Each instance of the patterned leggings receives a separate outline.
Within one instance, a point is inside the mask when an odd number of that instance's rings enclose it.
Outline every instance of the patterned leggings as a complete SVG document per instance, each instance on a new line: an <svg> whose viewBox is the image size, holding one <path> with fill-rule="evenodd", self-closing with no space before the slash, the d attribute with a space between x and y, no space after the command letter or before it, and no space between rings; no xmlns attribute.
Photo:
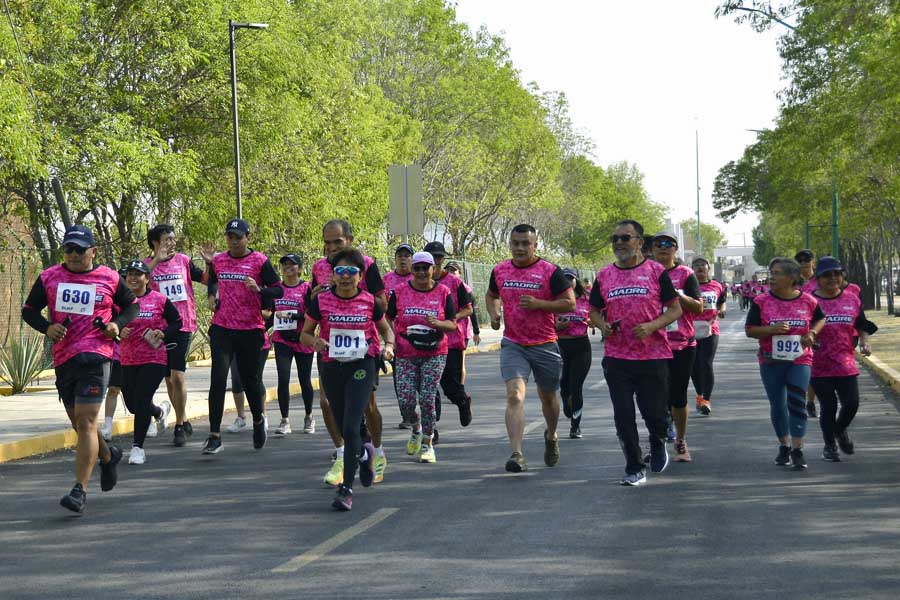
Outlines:
<svg viewBox="0 0 900 600"><path fill-rule="evenodd" d="M420 420L415 413L418 405L421 413L421 425L424 436L429 439L433 433L435 421L435 393L446 363L446 355L440 355L432 357L400 358L396 359L396 383L401 413L405 421L416 424Z"/></svg>

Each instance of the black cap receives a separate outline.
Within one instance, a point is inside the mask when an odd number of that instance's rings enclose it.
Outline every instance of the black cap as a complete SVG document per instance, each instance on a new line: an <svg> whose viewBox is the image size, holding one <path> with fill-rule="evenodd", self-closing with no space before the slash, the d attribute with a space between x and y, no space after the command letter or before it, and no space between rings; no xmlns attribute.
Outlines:
<svg viewBox="0 0 900 600"><path fill-rule="evenodd" d="M415 250L411 245L407 243L403 243L398 246L395 250L395 255L402 251L406 251L411 254L415 254Z"/></svg>
<svg viewBox="0 0 900 600"><path fill-rule="evenodd" d="M90 229L81 225L74 225L66 230L63 240L63 245L75 245L84 248L90 248L95 246L94 238Z"/></svg>
<svg viewBox="0 0 900 600"><path fill-rule="evenodd" d="M443 244L437 241L433 241L425 245L423 251L427 252L431 254L435 257L444 257L448 255Z"/></svg>
<svg viewBox="0 0 900 600"><path fill-rule="evenodd" d="M250 234L250 227L246 220L240 219L233 219L226 224L225 233L236 233L241 235L246 236Z"/></svg>
<svg viewBox="0 0 900 600"><path fill-rule="evenodd" d="M148 265L144 261L140 260L131 260L125 268L126 272L134 270L146 274L150 275L150 270Z"/></svg>
<svg viewBox="0 0 900 600"><path fill-rule="evenodd" d="M461 268L459 264L455 261L448 261L445 266L446 271L447 270L454 269L461 272Z"/></svg>
<svg viewBox="0 0 900 600"><path fill-rule="evenodd" d="M577 279L578 277L578 273L575 269L571 268L564 268L562 271L565 276L573 279Z"/></svg>
<svg viewBox="0 0 900 600"><path fill-rule="evenodd" d="M300 256L294 253L290 253L283 256L279 259L279 263L282 264L286 262L292 262L298 266L302 266L302 260Z"/></svg>
<svg viewBox="0 0 900 600"><path fill-rule="evenodd" d="M828 272L835 271L844 272L844 268L837 258L829 256L824 256L817 262L816 271L816 278L820 277Z"/></svg>
<svg viewBox="0 0 900 600"><path fill-rule="evenodd" d="M117 271L119 275L123 277L127 276L127 269L128 271L127 265L122 267Z"/></svg>
<svg viewBox="0 0 900 600"><path fill-rule="evenodd" d="M812 261L814 258L814 254L811 250L807 249L803 249L796 253L794 259L799 263Z"/></svg>

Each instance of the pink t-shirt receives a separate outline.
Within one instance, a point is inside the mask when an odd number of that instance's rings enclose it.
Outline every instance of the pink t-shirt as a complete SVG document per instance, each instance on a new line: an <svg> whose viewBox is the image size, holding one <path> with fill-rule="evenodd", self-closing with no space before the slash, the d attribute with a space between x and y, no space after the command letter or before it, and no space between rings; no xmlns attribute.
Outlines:
<svg viewBox="0 0 900 600"><path fill-rule="evenodd" d="M190 268L191 259L186 255L180 253L167 260L159 262L151 274L150 288L165 295L173 304L179 312L183 323L181 331L194 333L197 329L195 300ZM145 258L144 262L148 265L152 262L152 258Z"/></svg>
<svg viewBox="0 0 900 600"><path fill-rule="evenodd" d="M611 324L618 322L616 331L605 339L605 356L625 360L640 360L671 359L672 355L665 328L659 329L640 341L633 335L633 330L637 325L655 320L664 312L664 308L677 302L678 298L665 267L653 260L645 260L638 265L630 268L620 268L614 262L599 272L592 289L590 300L591 306L597 310L605 311L605 320Z"/></svg>
<svg viewBox="0 0 900 600"><path fill-rule="evenodd" d="M725 288L719 281L711 280L700 284L701 294L701 299L703 302L703 312L699 315L695 316L694 321L706 321L711 323L710 329L712 335L719 335L720 331L718 319L718 311L717 307L720 301L724 301Z"/></svg>
<svg viewBox="0 0 900 600"><path fill-rule="evenodd" d="M860 297L844 290L834 298L826 298L816 295L815 298L826 319L825 325L817 339L819 347L815 350L812 366L812 377L845 377L859 375L859 370L855 359L854 338L859 335L856 327L862 306Z"/></svg>
<svg viewBox="0 0 900 600"><path fill-rule="evenodd" d="M747 326L755 325L770 326L783 322L788 324L790 328L787 334L780 336L785 342L796 343L797 339L791 340L785 339L796 336L802 336L809 332L811 324L817 313L818 303L814 297L803 292L796 298L789 300L782 299L770 292L755 298L753 302L756 309L752 307L747 319ZM759 340L759 351L758 356L760 364L772 361L773 343L773 335ZM798 365L813 365L813 353L811 348L800 348L800 354L792 362Z"/></svg>
<svg viewBox="0 0 900 600"><path fill-rule="evenodd" d="M471 305L468 299L471 292L459 276L445 271L441 273L438 284L447 287L450 291L453 302L457 311L461 311ZM456 330L447 334L448 344L448 349L463 350L467 347L467 326L468 318L457 320ZM463 304L460 300L460 295L465 296L467 301Z"/></svg>
<svg viewBox="0 0 900 600"><path fill-rule="evenodd" d="M302 280L298 285L291 287L282 281L277 284L284 289L283 296L274 300L274 312L286 312L291 311L301 317L305 314L306 308L305 302L306 296L311 288L311 283ZM303 319L296 320L274 316L274 324L273 341L291 348L295 352L309 354L315 352L311 346L305 346L298 341L289 341L284 335L289 334L299 336L303 326Z"/></svg>
<svg viewBox="0 0 900 600"><path fill-rule="evenodd" d="M498 264L491 273L490 290L501 299L505 321L504 338L512 342L525 346L538 345L556 341L555 320L556 314L538 310L527 310L520 307L519 301L522 296L529 295L541 300L552 301L569 289L570 285L559 267L539 257L534 263L525 267L516 266L511 259Z"/></svg>
<svg viewBox="0 0 900 600"><path fill-rule="evenodd" d="M413 276L411 272L405 275L400 275L393 271L392 271L383 276L383 280L386 292L388 296L399 287L412 280Z"/></svg>
<svg viewBox="0 0 900 600"><path fill-rule="evenodd" d="M380 355L381 349L380 339L376 325L384 316L381 310L376 307L374 296L363 290L350 299L340 298L332 289L319 294L311 301L305 317L311 321L318 324L320 328L319 337L330 343L333 331L337 342L337 335L352 344L358 339L364 339L368 345L366 356L376 357ZM320 354L325 363L337 360L330 356L330 347ZM353 337L352 332L363 332L361 338ZM347 330L349 334L341 335L335 330Z"/></svg>
<svg viewBox="0 0 900 600"><path fill-rule="evenodd" d="M444 285L438 283L429 291L419 291L408 283L394 289L388 310L389 316L394 315L393 322L396 340L396 357L401 358L429 357L448 354L449 335L445 334L434 351L416 349L405 336L411 326L425 332L434 329L427 323L427 317L432 316L440 320L452 319L453 315L446 315L448 297L452 299L451 291Z"/></svg>
<svg viewBox="0 0 900 600"><path fill-rule="evenodd" d="M63 323L68 316L70 320L66 336L52 346L54 367L59 366L81 353L92 353L113 359L115 342L105 336L102 330L93 325L94 318L99 317L106 323L113 319L114 297L121 278L116 271L102 265L83 273L73 273L61 264L49 268L42 272L40 277L46 293L48 309L48 319L50 323Z"/></svg>
<svg viewBox="0 0 900 600"><path fill-rule="evenodd" d="M128 337L122 340L120 362L124 366L151 364L167 365L167 352L164 342L155 349L143 336L147 330L165 330L168 324L164 317L164 313L167 297L158 291L149 290L145 295L137 298L140 308L138 316L126 326L131 332Z"/></svg>
<svg viewBox="0 0 900 600"><path fill-rule="evenodd" d="M584 295L576 298L576 307L574 311L568 313L560 314L558 318L568 322L568 327L564 330L558 333L563 336L574 337L582 337L587 336L588 324L590 305L588 297Z"/></svg>
<svg viewBox="0 0 900 600"><path fill-rule="evenodd" d="M683 311L682 315L677 321L666 328L669 345L673 351L679 351L696 345L693 322L696 315ZM692 277L696 279L693 269L684 265L677 265L666 272L677 292L684 292L688 281Z"/></svg>
<svg viewBox="0 0 900 600"><path fill-rule="evenodd" d="M212 318L212 324L228 329L243 330L265 329L265 324L261 312L261 301L260 294L250 291L246 286L246 277L252 277L260 287L264 286L261 276L263 266L267 261L267 256L257 251L251 251L248 255L236 259L226 252L219 253L213 259L213 266L218 283L219 295L219 306Z"/></svg>

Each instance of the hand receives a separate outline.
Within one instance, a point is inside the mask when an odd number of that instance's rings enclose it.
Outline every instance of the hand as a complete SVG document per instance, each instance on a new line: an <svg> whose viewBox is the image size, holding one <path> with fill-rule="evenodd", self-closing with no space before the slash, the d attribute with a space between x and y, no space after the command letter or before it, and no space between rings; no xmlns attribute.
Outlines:
<svg viewBox="0 0 900 600"><path fill-rule="evenodd" d="M156 329L158 330L150 330L148 336L152 339L160 343L164 341L165 336L164 331Z"/></svg>
<svg viewBox="0 0 900 600"><path fill-rule="evenodd" d="M126 327L121 330L119 335L121 339L126 339L130 336L132 332L132 328Z"/></svg>
<svg viewBox="0 0 900 600"><path fill-rule="evenodd" d="M105 325L104 331L104 335L110 339L114 339L119 336L120 330L115 322L110 322Z"/></svg>
<svg viewBox="0 0 900 600"><path fill-rule="evenodd" d="M168 242L164 245L159 245L154 255L154 259L158 262L164 261L172 258L176 253L175 245L174 242Z"/></svg>
<svg viewBox="0 0 900 600"><path fill-rule="evenodd" d="M46 331L45 335L54 342L57 342L64 338L67 332L67 328L59 323L54 323L49 326Z"/></svg>
<svg viewBox="0 0 900 600"><path fill-rule="evenodd" d="M636 339L642 340L648 337L657 330L649 322L639 324L633 328L632 332Z"/></svg>
<svg viewBox="0 0 900 600"><path fill-rule="evenodd" d="M392 344L385 344L383 352L383 356L386 361L390 361L394 359L394 348Z"/></svg>
<svg viewBox="0 0 900 600"><path fill-rule="evenodd" d="M324 352L329 346L328 342L323 339L319 337L316 337L313 344L313 347L316 352Z"/></svg>
<svg viewBox="0 0 900 600"><path fill-rule="evenodd" d="M216 310L216 300L217 300L215 296L208 296L208 307L211 312L215 312Z"/></svg>
<svg viewBox="0 0 900 600"><path fill-rule="evenodd" d="M430 326L435 327L439 322L439 320L435 317L431 315L430 315L426 317L426 321Z"/></svg>
<svg viewBox="0 0 900 600"><path fill-rule="evenodd" d="M245 280L245 284L248 290L255 293L260 293L261 289L258 285L254 279L248 276Z"/></svg>
<svg viewBox="0 0 900 600"><path fill-rule="evenodd" d="M473 337L473 344L476 346L480 345L481 342L481 338L479 334L475 334Z"/></svg>
<svg viewBox="0 0 900 600"><path fill-rule="evenodd" d="M541 301L533 296L529 295L524 295L520 297L519 302L520 307L526 310L536 310L539 308Z"/></svg>
<svg viewBox="0 0 900 600"><path fill-rule="evenodd" d="M310 292L311 297L315 297L316 296L320 293L326 290L328 286L323 284L322 285L318 285L313 288Z"/></svg>
<svg viewBox="0 0 900 600"><path fill-rule="evenodd" d="M801 337L801 344L804 348L808 348L813 347L816 341L816 334L811 331Z"/></svg>
<svg viewBox="0 0 900 600"><path fill-rule="evenodd" d="M726 310L724 309L720 310L719 310L717 314L718 318L724 319L726 316Z"/></svg>
<svg viewBox="0 0 900 600"><path fill-rule="evenodd" d="M790 332L790 326L786 323L780 322L770 327L771 335L784 335Z"/></svg>
<svg viewBox="0 0 900 600"><path fill-rule="evenodd" d="M872 352L870 346L868 342L861 342L859 346L860 353L864 356L870 356Z"/></svg>
<svg viewBox="0 0 900 600"><path fill-rule="evenodd" d="M203 260L207 263L211 263L215 255L215 250L212 243L208 242L203 245L200 253Z"/></svg>
<svg viewBox="0 0 900 600"><path fill-rule="evenodd" d="M285 320L289 318L291 314L290 311L276 311L274 314L276 318L280 319Z"/></svg>
<svg viewBox="0 0 900 600"><path fill-rule="evenodd" d="M499 316L495 317L491 317L490 325L492 329L496 331L500 329L501 322L501 318Z"/></svg>
<svg viewBox="0 0 900 600"><path fill-rule="evenodd" d="M555 321L555 327L556 331L564 331L570 327L571 323L567 320L560 317L557 317Z"/></svg>

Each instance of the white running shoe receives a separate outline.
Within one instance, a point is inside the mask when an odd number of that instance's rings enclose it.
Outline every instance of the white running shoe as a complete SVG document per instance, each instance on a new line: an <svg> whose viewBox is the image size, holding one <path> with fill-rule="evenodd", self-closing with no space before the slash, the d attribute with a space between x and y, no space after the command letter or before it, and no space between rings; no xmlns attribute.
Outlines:
<svg viewBox="0 0 900 600"><path fill-rule="evenodd" d="M141 447L133 446L129 455L128 464L141 465L145 463L145 451Z"/></svg>
<svg viewBox="0 0 900 600"><path fill-rule="evenodd" d="M303 433L308 434L314 434L316 429L315 419L313 415L312 414L305 416L304 421Z"/></svg>
<svg viewBox="0 0 900 600"><path fill-rule="evenodd" d="M226 427L226 431L230 433L237 433L246 428L247 424L245 419L241 417L236 417L233 423Z"/></svg>
<svg viewBox="0 0 900 600"><path fill-rule="evenodd" d="M112 429L111 424L108 428L105 424L100 427L100 433L104 440L108 442L112 440Z"/></svg>
<svg viewBox="0 0 900 600"><path fill-rule="evenodd" d="M274 434L278 436L283 436L292 433L291 425L288 418L282 418L278 427L275 429Z"/></svg>
<svg viewBox="0 0 900 600"><path fill-rule="evenodd" d="M168 426L168 417L172 410L172 405L168 400L164 400L159 406L162 412L160 417L157 420L156 418L158 434L161 434L165 432Z"/></svg>
<svg viewBox="0 0 900 600"><path fill-rule="evenodd" d="M157 426L156 419L151 418L151 421L148 427L146 437L150 438L154 438L158 436L158 431Z"/></svg>

